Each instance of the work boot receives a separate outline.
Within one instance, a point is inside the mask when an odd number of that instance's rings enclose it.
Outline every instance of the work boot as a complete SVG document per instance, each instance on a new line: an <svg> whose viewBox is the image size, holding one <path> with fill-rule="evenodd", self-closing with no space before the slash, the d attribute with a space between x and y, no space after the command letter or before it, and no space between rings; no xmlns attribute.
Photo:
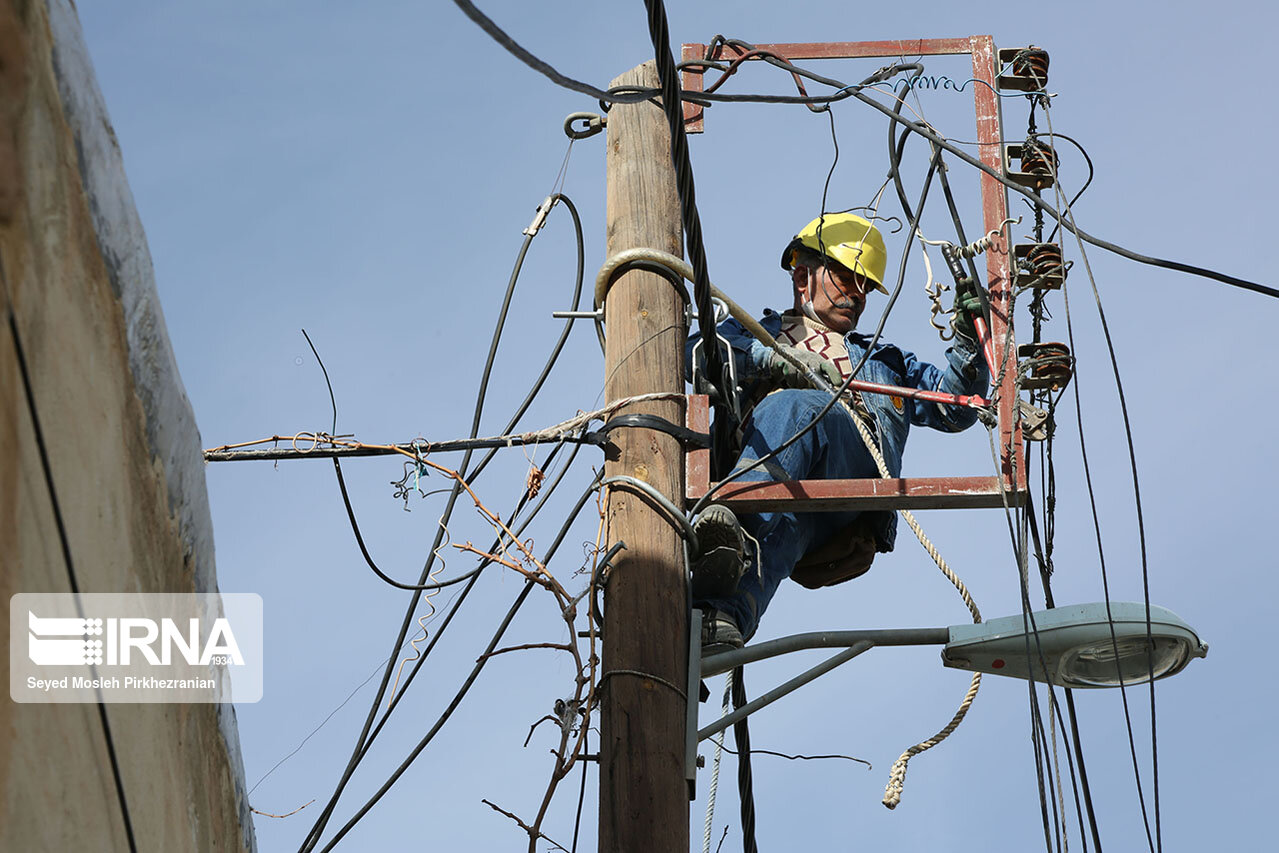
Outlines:
<svg viewBox="0 0 1279 853"><path fill-rule="evenodd" d="M743 647L745 642L735 621L727 614L714 609L704 609L702 618L701 653L703 658Z"/></svg>
<svg viewBox="0 0 1279 853"><path fill-rule="evenodd" d="M698 542L698 550L692 555L691 578L691 592L694 601L729 597L734 593L745 569L746 540L740 524L732 511L723 505L711 505L694 519L693 526Z"/></svg>

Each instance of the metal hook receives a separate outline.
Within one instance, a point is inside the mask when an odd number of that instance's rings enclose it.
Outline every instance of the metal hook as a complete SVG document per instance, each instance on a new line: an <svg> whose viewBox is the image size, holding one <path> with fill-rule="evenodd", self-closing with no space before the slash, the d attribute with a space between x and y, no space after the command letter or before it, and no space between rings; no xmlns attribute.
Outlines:
<svg viewBox="0 0 1279 853"><path fill-rule="evenodd" d="M605 128L607 123L607 117L587 112L575 112L566 117L564 124L564 130L567 136L574 140L588 138L597 134ZM585 127L579 129L573 127L573 122L585 122Z"/></svg>

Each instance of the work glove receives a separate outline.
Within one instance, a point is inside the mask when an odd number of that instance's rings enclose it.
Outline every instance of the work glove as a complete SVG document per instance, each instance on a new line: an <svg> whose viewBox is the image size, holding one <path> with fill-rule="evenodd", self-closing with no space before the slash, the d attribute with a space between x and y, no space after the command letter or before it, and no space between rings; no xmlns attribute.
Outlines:
<svg viewBox="0 0 1279 853"><path fill-rule="evenodd" d="M834 363L813 352L784 345L780 348L802 365L826 380L832 387L837 388L843 384L843 377L838 368ZM812 386L805 373L777 352L770 349L767 353L768 358L765 366L775 380L785 387L796 388L807 388Z"/></svg>
<svg viewBox="0 0 1279 853"><path fill-rule="evenodd" d="M979 287L971 278L966 277L956 282L955 294L952 308L953 312L952 326L957 334L961 335L971 341L977 341L977 335L973 321L973 317L984 317Z"/></svg>

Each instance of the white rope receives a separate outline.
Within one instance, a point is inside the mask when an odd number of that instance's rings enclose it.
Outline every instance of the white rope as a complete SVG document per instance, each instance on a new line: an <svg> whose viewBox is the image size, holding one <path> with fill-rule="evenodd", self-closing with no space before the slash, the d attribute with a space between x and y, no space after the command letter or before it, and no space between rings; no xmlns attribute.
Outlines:
<svg viewBox="0 0 1279 853"><path fill-rule="evenodd" d="M894 809L900 802L908 762L914 756L933 747L951 734L963 720L980 687L981 673L974 673L968 691L955 714L947 725L932 737L909 748L899 757L892 767L882 803L890 809ZM900 514L906 521L924 548L945 576L956 588L977 624L982 621L980 612L963 582L951 569L925 534L912 513L907 510L900 510ZM881 476L887 480L891 476L881 452L865 423L854 414L853 420L865 445L875 461Z"/></svg>
<svg viewBox="0 0 1279 853"><path fill-rule="evenodd" d="M713 741L715 745L711 779L708 794L707 807L704 828L703 853L710 853L714 812L716 801L718 781L723 750L723 746L726 730L721 730ZM733 673L731 669L727 675L723 697L722 715L726 716L731 710L731 691L733 680Z"/></svg>

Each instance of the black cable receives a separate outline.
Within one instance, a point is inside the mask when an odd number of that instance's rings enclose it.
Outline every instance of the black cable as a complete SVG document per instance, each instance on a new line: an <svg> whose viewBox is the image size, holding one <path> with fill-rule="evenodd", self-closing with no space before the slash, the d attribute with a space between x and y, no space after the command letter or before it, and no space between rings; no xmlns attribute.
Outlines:
<svg viewBox="0 0 1279 853"><path fill-rule="evenodd" d="M1149 687L1151 722L1152 788L1155 817L1155 844L1157 852L1162 850L1157 731L1153 653L1154 648L1151 623L1148 556L1146 544L1143 509L1131 422L1113 341L1097 287L1089 268L1088 276L1096 304L1116 384L1116 388L1121 410L1132 478L1141 562L1143 597L1146 619L1147 659L1149 670ZM1073 215L1068 204L1066 209L1073 221ZM1117 646L1112 625L1112 642ZM1106 599L1109 619L1109 599Z"/></svg>
<svg viewBox="0 0 1279 853"><path fill-rule="evenodd" d="M741 827L744 853L758 853L755 831L755 812L751 764L751 751L747 717L743 718L734 724L734 739L738 753L738 766L737 771L740 805ZM734 708L739 708L748 703L744 685L744 667L738 667L733 670L732 679L732 697Z"/></svg>
<svg viewBox="0 0 1279 853"><path fill-rule="evenodd" d="M1048 670L1037 624L1029 598L1028 579L1028 527L1034 534L1034 540L1038 549L1038 534L1034 526L1033 507L1028 504L1025 512L1017 511L1018 524L1014 526L1014 511L1009 502L1001 476L999 480L1001 499L1009 528L1014 557L1017 562L1028 670L1033 669L1036 655L1041 670L1047 674ZM1042 717L1033 683L1028 684L1032 722L1032 744L1034 748L1041 809L1045 820L1045 842L1051 847L1048 831L1045 797L1044 773L1039 743L1043 736ZM1075 750L1082 768L1083 758L1070 690L1066 689ZM1082 816L1078 808L1079 795L1074 764L1068 748L1067 755L1080 830L1086 853L1086 842L1083 838ZM1085 775L1084 788L1087 799L1093 837L1099 853L1101 846L1090 794ZM1058 718L1063 718L1052 684L1047 682L1050 703ZM998 473L999 463L992 442L992 453ZM1042 566L1044 562L1041 551L1037 550L1037 558ZM1034 655L1031 649L1032 636L1034 644ZM1052 810L1056 813L1055 799Z"/></svg>
<svg viewBox="0 0 1279 853"><path fill-rule="evenodd" d="M321 851L330 851L394 784L429 743L460 704L474 682L512 620L534 586L534 580L526 580L520 593L509 609L483 653L479 657L471 672L444 712L414 749L377 791L338 832Z"/></svg>
<svg viewBox="0 0 1279 853"><path fill-rule="evenodd" d="M1036 658L1043 673L1049 672L1042 646L1040 634L1029 597L1028 576L1028 528L1034 532L1034 540L1038 547L1038 535L1034 525L1033 509L1028 505L1025 511L1015 511L1018 526L1014 526L1014 512L1003 489L1002 478L1000 489L1015 557L1017 562L1028 670L1033 669ZM1028 681L1029 705L1032 723L1032 735L1041 809L1044 821L1046 843L1051 850L1045 789L1043 756L1048 752L1036 690L1032 681ZM1074 762L1068 747L1067 759L1085 853L1087 849L1081 815L1078 808L1079 794ZM1083 758L1069 689L1067 689L1068 703L1072 709L1071 723L1076 754L1082 767ZM1099 853L1101 853L1100 840L1085 776L1084 783L1093 835ZM1047 686L1050 704L1059 719L1063 718L1053 685L1048 681ZM1055 798L1052 807L1055 816L1057 812ZM1043 564L1041 553L1037 551L1039 562ZM1055 788L1050 779L1048 786L1049 790ZM1054 817L1053 826L1058 826Z"/></svg>
<svg viewBox="0 0 1279 853"><path fill-rule="evenodd" d="M1059 138L1064 139L1074 145L1084 158L1088 167L1088 178L1077 192L1066 205L1066 209L1070 210L1092 183L1095 173L1094 164L1084 147L1076 140L1064 134L1050 132L1047 136L1051 138ZM1051 242L1061 227L1059 222L1050 233L1046 242Z"/></svg>
<svg viewBox="0 0 1279 853"><path fill-rule="evenodd" d="M527 581L465 681L449 705L421 740L379 789L338 832L321 851L331 850L372 808L398 780L436 735L459 705L475 681L509 625L535 584L531 579ZM598 488L598 477L583 493L541 561L544 566L549 563L585 504Z"/></svg>
<svg viewBox="0 0 1279 853"><path fill-rule="evenodd" d="M620 103L633 103L643 101L651 97L651 93L641 93L630 96L624 96L614 92L606 92L584 82L565 76L521 46L468 0L454 0L455 5L487 34L507 50L534 70L544 75L557 85L605 101Z"/></svg>
<svg viewBox="0 0 1279 853"><path fill-rule="evenodd" d="M707 433L700 433L656 415L640 413L613 416L600 428L590 433L604 440L611 431L620 428L640 428L661 432L676 438L684 448L705 449L711 447L711 436Z"/></svg>
<svg viewBox="0 0 1279 853"><path fill-rule="evenodd" d="M482 561L479 567L466 574L448 581L444 584L432 584L414 585L401 583L383 573L373 560L369 553L356 520L348 491L342 474L339 458L332 459L340 492L354 536L367 565L384 582L399 589L422 591L456 583L478 573L488 562ZM329 375L317 349L305 329L301 329L302 333L313 353L323 373L331 402L333 417L330 435L336 435L337 409L335 395ZM445 626L451 620L452 612L445 622ZM489 552L496 551L496 545Z"/></svg>
<svg viewBox="0 0 1279 853"><path fill-rule="evenodd" d="M480 572L494 561L490 558L484 558L474 570L467 573L469 582L443 624L438 627L435 634L414 664L413 668L403 682L403 686L391 700L386 711L372 731L360 752L360 760L368 752L377 736L383 728L438 642L461 603L460 599L467 594L478 580ZM529 514L513 532L518 537L534 519L562 481L570 469L580 448L574 448L563 469L553 482L543 492L542 498ZM489 549L490 553L496 553L502 537L500 535ZM517 515L527 499L525 495L515 510Z"/></svg>
<svg viewBox="0 0 1279 853"><path fill-rule="evenodd" d="M1081 741L1072 689L1063 687L1066 702L1075 760L1069 762L1072 776L1072 785L1078 813L1082 793L1083 806L1088 815L1088 825L1097 853L1102 853L1102 846ZM1035 547L1037 559L1042 568L1048 564L1040 541L1033 508L1028 499L1026 510L1032 541ZM1041 569L1041 582L1043 586L1046 608L1056 607L1052 592L1049 574ZM1084 844L1084 853L1088 853L1086 841L1083 837L1084 829L1083 815L1078 815L1081 837ZM1078 780L1075 779L1076 765L1078 769ZM1068 749L1068 761L1071 756Z"/></svg>
<svg viewBox="0 0 1279 853"><path fill-rule="evenodd" d="M1196 275L1279 299L1279 288L1270 287L1215 271L1179 262L1142 255L1091 235L1071 223L1066 222L1062 214L1034 191L1020 185L960 149L930 129L901 115L864 94L863 84L842 89L851 96L886 114L895 121L912 130L959 157L965 162L996 179L1006 187L1021 194L1054 217L1058 224L1085 241L1131 260L1146 264ZM771 64L793 73L801 70L787 61L773 58L764 58ZM830 85L839 86L839 82L811 75L811 79L817 79ZM705 97L717 100L729 100L728 96L713 94ZM787 102L811 103L814 99L787 99Z"/></svg>
<svg viewBox="0 0 1279 853"><path fill-rule="evenodd" d="M661 88L663 109L670 132L671 156L674 166L687 254L694 273L694 300L699 328L702 338L708 377L718 387L722 382L723 364L717 343L715 318L711 294L711 286L685 126L678 77L670 45L668 21L662 0L645 0L650 36L655 54L656 68Z"/></svg>
<svg viewBox="0 0 1279 853"><path fill-rule="evenodd" d="M341 793L358 763L358 757L391 678L399 648L403 645L418 605L416 594L410 602L393 646L392 654L351 757L334 793L318 817L300 848L300 853L312 850L324 829ZM479 387L470 434L474 439L478 434L483 405L497 350L520 270L534 235L529 233L525 238L520 250L506 290ZM452 487L422 574L417 585L425 584L428 580L437 552L443 541L448 522L461 491L461 479L466 478L466 469L473 451L467 450L459 470L459 479Z"/></svg>
<svg viewBox="0 0 1279 853"><path fill-rule="evenodd" d="M302 844L299 853L306 853L314 848L342 792L359 762L374 719L391 678L399 648L403 645L417 608L417 598L415 594L407 608L386 669L348 763L335 790ZM534 234L529 234L524 240L509 280L492 338L488 355L477 394L470 434L471 439L477 436L488 384L513 292ZM420 588L428 581L451 514L461 491L461 482L454 482L418 583ZM531 404L558 358L572 326L574 320L570 317L539 378L503 432L509 432ZM573 305L575 311L579 304L584 272L584 242L579 214L567 196L557 193L552 196L552 207L556 201L563 201L573 219L577 241L578 259ZM474 450L467 449L458 470L459 476L474 481L497 453L491 449L473 473L467 470ZM464 590L454 607L460 607L473 585Z"/></svg>
<svg viewBox="0 0 1279 853"><path fill-rule="evenodd" d="M332 458L340 492L352 531L365 562L378 578L389 585L403 590L424 591L435 590L462 582L477 574L493 562L489 560L482 560L478 566L461 575L441 581L433 581L422 584L407 584L396 580L387 575L376 565L367 548L356 520L349 494L342 474L339 459ZM689 437L680 439L688 446L702 446L696 441L704 435L670 425L670 430L655 425L622 423L615 426L643 426L647 428L673 432L676 429L682 429ZM565 443L560 443L547 458L548 465L554 455ZM607 431L596 431L602 442L607 435ZM503 538L500 534L497 543L490 549L490 553L497 548ZM579 442L575 447L579 450L583 443ZM516 512L524 505L522 501ZM610 420L610 428L614 428Z"/></svg>
<svg viewBox="0 0 1279 853"><path fill-rule="evenodd" d="M70 588L75 598L78 616L83 617L79 596L80 589L63 517L52 472L50 457L40 421L31 378L14 311L2 259L0 259L0 283L3 287L7 319L40 461ZM96 703L124 828L130 851L136 853L137 846L112 731L100 688L94 688L99 702ZM96 666L90 665L94 682L98 681Z"/></svg>
<svg viewBox="0 0 1279 853"><path fill-rule="evenodd" d="M588 761L583 758L579 757L582 768L579 796L574 823L574 831L570 853L576 853L586 789ZM583 752L588 752L588 737L583 739Z"/></svg>
<svg viewBox="0 0 1279 853"><path fill-rule="evenodd" d="M999 181L1004 186L1024 196L1053 216L1060 225L1087 242L1133 261L1203 277L1279 299L1279 289L1189 264L1143 255L1096 237L1063 221L1062 215L1035 192L1015 183L999 172L987 166L939 135L898 114L894 120L922 135L977 169ZM600 99L620 103L634 103L653 97L654 91L605 92L587 84L566 77L519 45L467 0L454 0L455 4L499 44L533 68L562 86ZM699 98L708 101L764 103L825 104L853 97L889 115L889 109L863 93L860 86L845 86L831 96L786 96L710 94L688 92L688 99ZM764 58L767 62L783 69L838 88L842 83L815 74L783 60Z"/></svg>
<svg viewBox="0 0 1279 853"><path fill-rule="evenodd" d="M1053 853L1052 837L1059 827L1055 794L1056 787L1047 767L1049 750L1045 733L1036 685L1033 678L1027 678L1028 697L1031 722L1031 738L1035 762L1041 813L1047 852ZM1034 659L1032 652L1032 634L1040 665L1046 675L1048 671L1044 657L1037 627L1034 622L1029 601L1025 521L1026 513L1020 512L1020 536L1016 544L1018 552L1018 575L1023 611L1023 632L1027 664L1033 673ZM1049 805L1050 801L1053 814L1050 831ZM1061 848L1060 838L1058 834L1058 852ZM1052 687L1049 683L1048 688L1052 694Z"/></svg>
<svg viewBox="0 0 1279 853"><path fill-rule="evenodd" d="M1073 384L1076 406L1076 416L1086 488L1088 494L1098 552L1104 599L1107 610L1107 619L1111 621L1109 585L1099 517L1087 453L1082 411L1079 376L1076 368ZM1156 853L1146 806L1126 692L1126 688L1121 679L1119 686L1138 796L1150 853ZM1068 338L1071 351L1075 352L1075 345L1067 289L1063 287L1062 291L1065 309ZM1117 644L1112 621L1111 626L1112 643Z"/></svg>

